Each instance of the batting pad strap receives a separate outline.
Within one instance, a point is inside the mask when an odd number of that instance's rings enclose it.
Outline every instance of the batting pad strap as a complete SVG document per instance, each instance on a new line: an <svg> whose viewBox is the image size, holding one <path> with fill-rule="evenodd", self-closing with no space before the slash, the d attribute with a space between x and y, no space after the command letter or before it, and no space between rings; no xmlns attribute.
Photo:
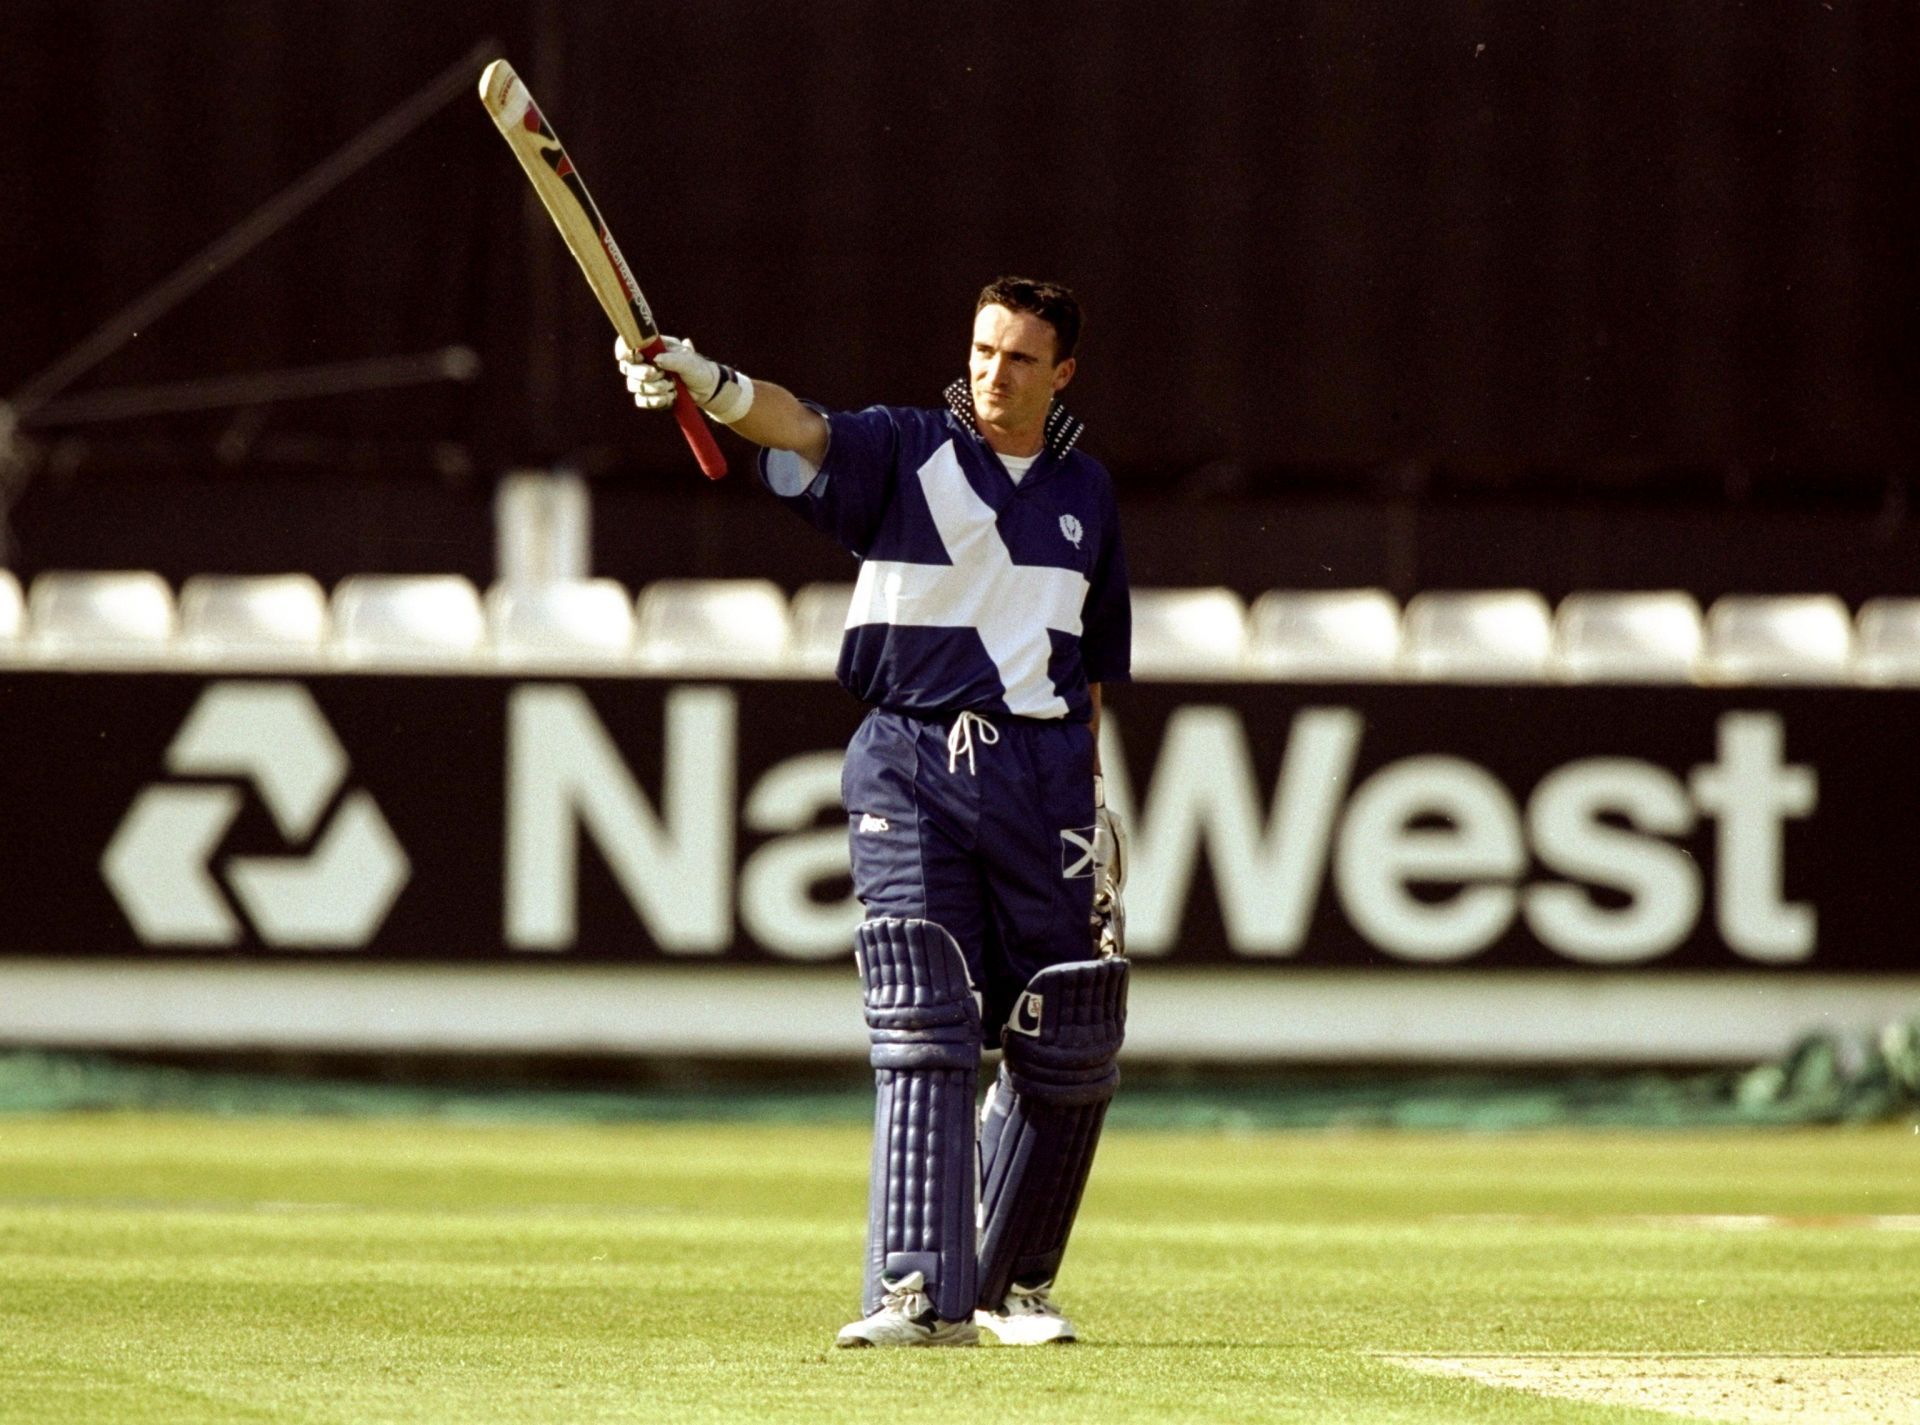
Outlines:
<svg viewBox="0 0 1920 1425"><path fill-rule="evenodd" d="M982 1040L980 1011L963 955L953 937L939 925L927 921L884 918L864 922L856 932L856 954L864 984L865 1013L871 1040L870 1062L876 1069L976 1069Z"/></svg>
<svg viewBox="0 0 1920 1425"><path fill-rule="evenodd" d="M1011 1087L1036 1101L1065 1105L1101 1102L1111 1098L1119 1078L1116 1057L1124 1040L1129 962L1119 957L1049 967L1034 977L1016 1005L1002 1040Z"/></svg>

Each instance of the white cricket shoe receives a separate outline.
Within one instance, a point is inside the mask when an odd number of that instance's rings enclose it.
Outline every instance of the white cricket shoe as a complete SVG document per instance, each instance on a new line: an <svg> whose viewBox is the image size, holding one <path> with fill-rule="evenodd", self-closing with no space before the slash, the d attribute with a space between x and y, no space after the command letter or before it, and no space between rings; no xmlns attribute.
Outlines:
<svg viewBox="0 0 1920 1425"><path fill-rule="evenodd" d="M917 1270L894 1282L885 1282L886 1292L879 1310L842 1328L836 1336L836 1346L844 1348L884 1346L978 1346L978 1330L972 1321L944 1321L938 1318L925 1288L925 1275Z"/></svg>
<svg viewBox="0 0 1920 1425"><path fill-rule="evenodd" d="M1078 1339L1073 1324L1052 1301L1049 1294L1052 1282L1030 1286L1012 1284L1000 1311L977 1310L974 1318L976 1325L990 1331L1002 1345L1017 1346L1072 1343Z"/></svg>

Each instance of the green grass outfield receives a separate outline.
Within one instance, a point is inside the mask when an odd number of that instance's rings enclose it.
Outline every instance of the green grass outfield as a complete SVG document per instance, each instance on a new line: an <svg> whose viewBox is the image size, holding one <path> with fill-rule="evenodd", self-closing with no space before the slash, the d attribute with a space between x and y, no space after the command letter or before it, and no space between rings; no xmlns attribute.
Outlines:
<svg viewBox="0 0 1920 1425"><path fill-rule="evenodd" d="M848 1126L459 1124L436 1120L258 1119L108 1114L0 1119L0 1422L804 1421L1672 1421L1672 1417L1609 1405L1570 1403L1406 1371L1380 1352L1920 1353L1920 1231L1870 1216L1920 1213L1920 1138L1913 1126L1705 1135L1109 1134L1060 1291L1086 1338L1078 1348L838 1353L831 1334L851 1312L864 1211L866 1135ZM1684 1214L1781 1214L1766 1225L1653 1219Z"/></svg>

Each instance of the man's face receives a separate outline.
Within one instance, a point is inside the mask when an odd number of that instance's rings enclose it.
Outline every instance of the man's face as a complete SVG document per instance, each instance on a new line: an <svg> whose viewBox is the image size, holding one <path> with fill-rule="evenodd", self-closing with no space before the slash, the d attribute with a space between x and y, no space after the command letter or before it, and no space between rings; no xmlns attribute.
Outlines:
<svg viewBox="0 0 1920 1425"><path fill-rule="evenodd" d="M982 423L1009 430L1021 430L1042 425L1054 395L1072 379L1075 361L1054 362L1057 341L1053 326L1032 313L1014 311L999 305L989 305L976 312L969 367L971 389L977 417Z"/></svg>

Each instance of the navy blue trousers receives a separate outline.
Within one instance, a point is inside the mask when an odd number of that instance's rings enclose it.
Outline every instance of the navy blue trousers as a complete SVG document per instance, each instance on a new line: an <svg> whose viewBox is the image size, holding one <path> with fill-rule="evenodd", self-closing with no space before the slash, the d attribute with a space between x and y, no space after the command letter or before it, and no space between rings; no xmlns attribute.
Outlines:
<svg viewBox="0 0 1920 1425"><path fill-rule="evenodd" d="M843 801L849 815L854 887L870 918L885 916L929 920L945 928L960 945L975 987L982 995L986 1043L996 1045L1007 1014L1034 974L1051 965L1094 958L1090 921L1093 890L1093 741L1088 724L994 716L995 744L975 736L971 769L966 754L949 770L949 722L877 709L869 714L849 745L842 778Z"/></svg>

